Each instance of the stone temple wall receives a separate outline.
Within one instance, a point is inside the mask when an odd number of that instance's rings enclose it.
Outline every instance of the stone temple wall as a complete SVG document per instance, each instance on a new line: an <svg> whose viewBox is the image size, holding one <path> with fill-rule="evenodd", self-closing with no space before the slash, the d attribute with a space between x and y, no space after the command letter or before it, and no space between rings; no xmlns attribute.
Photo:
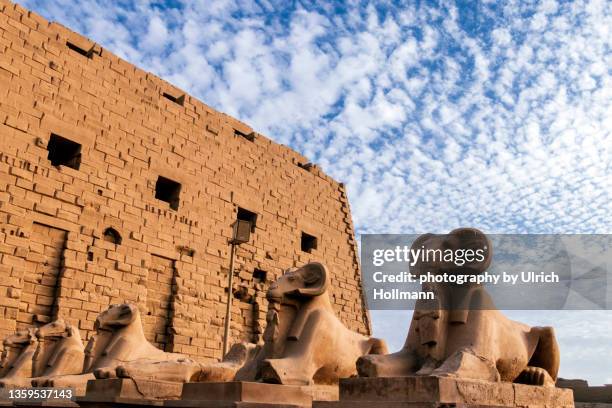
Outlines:
<svg viewBox="0 0 612 408"><path fill-rule="evenodd" d="M141 310L148 339L160 348L205 359L220 358L232 224L238 217L256 222L250 242L237 249L232 340L258 341L263 331L267 306L264 295L267 285L287 268L313 260L325 261L332 273L331 298L337 312L348 327L366 334L370 331L367 313L363 306L357 250L345 188L290 148L274 143L245 124L215 110L159 78L124 61L92 41L6 0L0 0L0 338L20 328L38 326L59 317L78 325L85 340L92 334L96 315L111 304L127 301L136 302Z"/></svg>

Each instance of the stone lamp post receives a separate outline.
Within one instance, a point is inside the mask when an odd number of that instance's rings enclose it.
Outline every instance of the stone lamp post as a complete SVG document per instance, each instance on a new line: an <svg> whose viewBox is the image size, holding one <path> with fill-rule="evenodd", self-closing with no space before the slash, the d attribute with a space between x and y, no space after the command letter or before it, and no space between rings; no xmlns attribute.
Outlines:
<svg viewBox="0 0 612 408"><path fill-rule="evenodd" d="M227 353L229 346L229 332L231 320L232 293L233 285L234 264L235 252L236 246L247 242L250 240L251 226L251 221L237 220L233 225L233 229L232 238L229 243L231 247L230 252L230 263L228 276L227 295L226 312L224 326L223 349L223 357Z"/></svg>

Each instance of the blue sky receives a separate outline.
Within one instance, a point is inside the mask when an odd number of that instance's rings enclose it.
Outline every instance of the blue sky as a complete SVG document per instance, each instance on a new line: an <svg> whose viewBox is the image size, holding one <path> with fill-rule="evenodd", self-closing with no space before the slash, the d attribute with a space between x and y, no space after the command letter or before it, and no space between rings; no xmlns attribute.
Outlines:
<svg viewBox="0 0 612 408"><path fill-rule="evenodd" d="M400 233L445 232L459 226L474 226L490 233L611 233L612 97L612 3L605 1L546 1L362 2L207 1L24 0L21 4L88 36L125 59L172 82L216 108L240 118L279 143L287 144L321 165L328 174L346 183L358 233ZM553 324L562 346L562 376L588 378L593 383L612 383L612 314L607 312L513 312L513 316L533 324ZM373 312L375 334L386 338L395 349L402 344L410 317L409 312Z"/></svg>

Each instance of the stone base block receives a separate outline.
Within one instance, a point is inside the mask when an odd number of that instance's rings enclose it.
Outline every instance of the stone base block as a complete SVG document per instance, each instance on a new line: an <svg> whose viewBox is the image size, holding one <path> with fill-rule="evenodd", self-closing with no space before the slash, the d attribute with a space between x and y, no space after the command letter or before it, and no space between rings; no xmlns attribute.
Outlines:
<svg viewBox="0 0 612 408"><path fill-rule="evenodd" d="M309 386L300 386L301 390L305 393L311 396L312 401L337 401L339 398L339 389L338 385L313 385Z"/></svg>
<svg viewBox="0 0 612 408"><path fill-rule="evenodd" d="M80 408L77 402L69 400L45 400L47 401L33 402L27 402L19 401L14 402L13 406L16 408L18 407L23 408L37 408L42 407L65 408Z"/></svg>
<svg viewBox="0 0 612 408"><path fill-rule="evenodd" d="M572 387L574 394L575 401L596 403L612 404L612 386L590 386L582 387Z"/></svg>
<svg viewBox="0 0 612 408"><path fill-rule="evenodd" d="M392 408L431 408L451 405L459 407L537 407L574 408L572 391L568 389L551 388L509 383L498 383L430 376L430 377L368 378L358 378L342 379L340 383L340 390L339 401L317 401L313 402L313 408L359 408L363 407Z"/></svg>
<svg viewBox="0 0 612 408"><path fill-rule="evenodd" d="M25 408L44 407L67 408L79 408L79 405L75 401L68 399L29 400L25 399L13 400L4 399L0 399L0 407L16 407Z"/></svg>
<svg viewBox="0 0 612 408"><path fill-rule="evenodd" d="M107 405L108 406L115 406L119 404L134 405L163 405L163 401L179 398L182 391L183 383L143 380L135 380L125 378L90 380L87 385L86 395L76 399L81 407L90 407L90 408Z"/></svg>
<svg viewBox="0 0 612 408"><path fill-rule="evenodd" d="M168 401L164 405L169 407L230 408L238 407L243 408L285 408L310 407L312 403L312 394L306 391L303 387L283 385L235 381L237 382L211 383L185 383L180 400Z"/></svg>

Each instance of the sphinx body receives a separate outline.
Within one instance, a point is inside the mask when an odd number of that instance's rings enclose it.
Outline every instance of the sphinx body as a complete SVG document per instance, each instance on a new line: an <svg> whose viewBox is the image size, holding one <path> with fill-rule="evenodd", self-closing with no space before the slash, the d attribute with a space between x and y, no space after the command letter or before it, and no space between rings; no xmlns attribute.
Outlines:
<svg viewBox="0 0 612 408"><path fill-rule="evenodd" d="M364 336L345 327L335 314L327 292L330 277L326 267L319 262L313 262L287 272L271 285L267 293L269 308L264 336L264 344L253 359L247 362L237 373L235 379L245 381L259 381L291 385L334 384L341 378L356 374L355 361L361 355L375 353L386 353L386 345L382 340Z"/></svg>
<svg viewBox="0 0 612 408"><path fill-rule="evenodd" d="M202 363L189 358L182 358L177 360L163 361L139 360L120 365L116 368L116 373L119 378L130 378L136 381L141 380L150 380L174 382L224 382L233 380L236 373L247 361L251 360L260 348L252 343L237 343L232 346L221 362L212 362Z"/></svg>
<svg viewBox="0 0 612 408"><path fill-rule="evenodd" d="M26 330L21 330L12 335L7 337L3 342L4 349L0 365L0 388L4 388L25 387L29 385L29 380L32 376L34 369L33 358L37 348L38 339L35 334L35 329L31 328Z"/></svg>
<svg viewBox="0 0 612 408"><path fill-rule="evenodd" d="M383 356L362 356L357 363L359 375L365 377L389 377L419 375L432 375L492 381L516 382L554 387L559 367L559 350L552 327L531 327L509 319L496 309L491 298L483 286L474 284L466 285L430 284L426 289L435 292L436 301L421 301L417 303L404 347L399 352ZM443 248L460 249L489 248L485 260L458 267L451 263L438 262L416 265L415 273L430 271L437 273L483 273L490 265L492 254L491 242L481 231L466 228L455 230L447 235L426 234L418 238L413 245L414 249L420 248L437 249Z"/></svg>
<svg viewBox="0 0 612 408"><path fill-rule="evenodd" d="M32 332L28 330L21 330L7 337L3 341L3 350L0 356L0 378L4 377L10 370L13 366L13 364L16 359L23 350L24 346L30 342L36 340Z"/></svg>
<svg viewBox="0 0 612 408"><path fill-rule="evenodd" d="M44 326L38 329L36 333L38 340L38 345L37 350L33 358L35 370L32 377L45 377L63 375L79 374L82 370L85 356L83 343L78 328L59 319Z"/></svg>
<svg viewBox="0 0 612 408"><path fill-rule="evenodd" d="M135 304L127 304L112 305L98 316L95 324L96 333L89 341L85 349L85 356L80 374L74 375L55 375L39 378L32 381L33 386L56 387L73 387L77 395L83 394L88 380L96 378L110 378L115 377L116 366L132 361L141 360L163 361L170 360L177 360L186 357L180 354L168 353L158 349L147 341L144 335L140 314Z"/></svg>
<svg viewBox="0 0 612 408"><path fill-rule="evenodd" d="M67 323L61 318L36 329L30 329L18 332L4 341L6 360L2 365L8 367L0 383L2 387L27 387L31 385L31 381L37 377L43 376L80 373L82 369L84 356L84 348L78 329Z"/></svg>
<svg viewBox="0 0 612 408"><path fill-rule="evenodd" d="M270 286L267 295L270 304L263 345L245 344L236 344L220 363L199 363L190 359L167 361L135 361L117 366L116 375L124 378L156 380L179 382L246 381L261 381L275 383L301 385L337 383L339 378L356 374L355 361L359 356L370 353L386 353L386 346L383 341L358 334L347 329L334 312L327 293L329 275L325 266L319 263L310 263L298 269L289 271Z"/></svg>

